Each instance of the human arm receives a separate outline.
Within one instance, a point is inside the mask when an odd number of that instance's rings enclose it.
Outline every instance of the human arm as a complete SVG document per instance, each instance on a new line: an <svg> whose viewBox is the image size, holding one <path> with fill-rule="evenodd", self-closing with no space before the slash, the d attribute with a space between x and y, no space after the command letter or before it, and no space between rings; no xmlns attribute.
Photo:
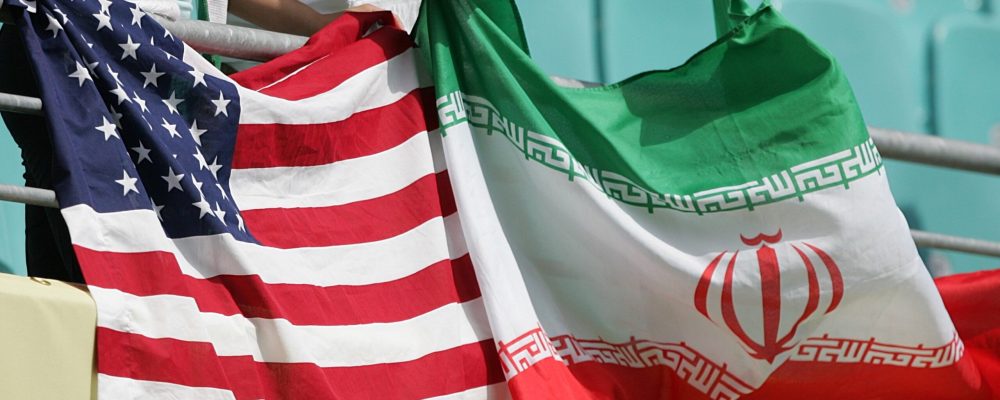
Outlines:
<svg viewBox="0 0 1000 400"><path fill-rule="evenodd" d="M311 35L341 15L342 13L321 14L312 8L296 0L229 0L229 11L233 14L265 29L275 31L305 36ZM345 10L353 12L364 12L383 11L376 7L365 4Z"/></svg>

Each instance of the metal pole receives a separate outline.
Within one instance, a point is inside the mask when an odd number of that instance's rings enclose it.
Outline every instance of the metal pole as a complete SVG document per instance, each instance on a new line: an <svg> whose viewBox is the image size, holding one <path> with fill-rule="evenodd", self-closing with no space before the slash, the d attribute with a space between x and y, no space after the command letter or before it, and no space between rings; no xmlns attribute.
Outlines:
<svg viewBox="0 0 1000 400"><path fill-rule="evenodd" d="M1000 148L958 140L948 139L921 134L906 133L876 128L868 128L882 156L887 158L954 169L1000 175ZM0 93L0 111L9 111L35 115L42 115L42 101L37 98ZM255 54L263 57L263 52Z"/></svg>
<svg viewBox="0 0 1000 400"><path fill-rule="evenodd" d="M200 52L256 61L267 61L289 52L302 46L309 38L300 36L249 28L213 23L205 21L187 20L170 21L150 15L174 35L182 40L196 50ZM0 8L0 22L10 22L9 16L4 8Z"/></svg>
<svg viewBox="0 0 1000 400"><path fill-rule="evenodd" d="M893 159L956 169L1000 175L1000 148L958 140L948 139L928 135L908 133L876 128L869 128L870 134L882 156Z"/></svg>
<svg viewBox="0 0 1000 400"><path fill-rule="evenodd" d="M54 191L50 190L20 186L0 184L0 200L3 200L51 208L58 208L58 203Z"/></svg>
<svg viewBox="0 0 1000 400"><path fill-rule="evenodd" d="M186 20L174 21L158 20L159 23L190 46L200 52L256 61L267 61L297 49L304 45L308 38L300 36L201 21Z"/></svg>
<svg viewBox="0 0 1000 400"><path fill-rule="evenodd" d="M1000 149L985 145L918 134L907 133L876 128L868 128L883 157L937 166L1000 175ZM197 50L204 52L246 59L265 61L284 54L302 46L308 38L297 36L199 21L160 21L166 28ZM1000 257L1000 243L951 236L919 231L911 231L915 242L919 247L930 247ZM54 191L7 185L0 185L0 200L5 200L53 208L58 207ZM0 110L36 115L42 115L42 101L36 98L0 93Z"/></svg>
<svg viewBox="0 0 1000 400"><path fill-rule="evenodd" d="M870 127L869 131L882 156L887 158L954 169L1000 175L1000 148L975 143L920 134L907 133ZM4 93L0 93L0 111L9 111L37 115L42 115L42 103L40 99ZM263 52L255 54L263 57Z"/></svg>
<svg viewBox="0 0 1000 400"><path fill-rule="evenodd" d="M1000 243L961 237L952 236L915 230L911 230L911 234L917 246L950 250L996 257L1000 257Z"/></svg>
<svg viewBox="0 0 1000 400"><path fill-rule="evenodd" d="M4 111L11 112L34 115L42 115L42 99L5 93L0 93L0 111Z"/></svg>
<svg viewBox="0 0 1000 400"><path fill-rule="evenodd" d="M911 230L911 235L917 247L935 248L996 257L1000 257L1000 243L915 230ZM51 208L59 208L54 191L49 190L9 185L0 185L0 200L4 200Z"/></svg>

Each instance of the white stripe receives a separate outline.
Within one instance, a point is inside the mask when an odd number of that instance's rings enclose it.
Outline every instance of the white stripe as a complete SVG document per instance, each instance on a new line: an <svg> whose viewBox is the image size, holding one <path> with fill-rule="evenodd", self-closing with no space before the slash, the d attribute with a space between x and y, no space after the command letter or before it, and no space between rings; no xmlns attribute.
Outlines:
<svg viewBox="0 0 1000 400"><path fill-rule="evenodd" d="M189 46L185 42L182 57L182 61L187 64L192 66L192 68L200 71L206 74L230 83L235 85L236 83L228 76L218 69L211 63L200 53Z"/></svg>
<svg viewBox="0 0 1000 400"><path fill-rule="evenodd" d="M435 164L429 137L439 137L436 132L429 134L425 132L416 135L391 149L371 155L318 166L233 169L229 184L233 197L241 210L273 208L321 207L339 205L375 198L394 193L408 186L420 178L443 170L443 163Z"/></svg>
<svg viewBox="0 0 1000 400"><path fill-rule="evenodd" d="M394 103L412 91L422 86L415 63L415 51L410 49L384 62L375 65L349 78L333 89L308 98L297 100L287 100L269 96L238 86L240 98L240 124L315 124L341 121L356 113L381 107Z"/></svg>
<svg viewBox="0 0 1000 400"><path fill-rule="evenodd" d="M327 58L331 55L330 54L326 54L307 64L284 76L279 79L264 86L257 90L259 92L265 90L286 80L296 75L300 72L314 65L314 64Z"/></svg>
<svg viewBox="0 0 1000 400"><path fill-rule="evenodd" d="M191 387L169 383L141 380L119 377L103 374L97 374L97 399L170 399L183 400L187 399L194 400L235 400L234 394L228 390L206 387Z"/></svg>
<svg viewBox="0 0 1000 400"><path fill-rule="evenodd" d="M186 341L211 343L219 356L251 356L258 362L295 363L312 363L321 367L346 367L411 361L432 353L492 338L481 299L471 300L464 303L452 303L410 319L397 322L334 326L308 325L294 325L284 319L246 318L241 315L226 316L221 314L201 312L193 298L171 295L137 296L117 290L90 286L90 291L98 307L98 326L118 331L141 335L152 338L169 338Z"/></svg>
<svg viewBox="0 0 1000 400"><path fill-rule="evenodd" d="M431 398L427 398L427 400L477 400L481 399L498 400L511 398L506 382L469 389L465 391Z"/></svg>
<svg viewBox="0 0 1000 400"><path fill-rule="evenodd" d="M460 223L456 214L445 218L436 217L407 232L392 238L368 243L312 248L279 249L238 241L228 234L172 239L165 237L153 210L140 210L110 213L98 213L85 204L62 209L74 244L94 250L127 253L157 251L166 251L174 254L184 274L197 278L205 278L221 275L258 275L265 283L309 284L322 286L343 285L361 285L391 281L407 276L441 260L459 258L467 253Z"/></svg>
<svg viewBox="0 0 1000 400"><path fill-rule="evenodd" d="M535 188L527 175L518 175L528 169L516 162L510 168L503 170L513 173L494 182L485 178L480 152L488 154L487 150L478 150L470 126L466 121L449 127L444 133L448 135L442 140L457 207L457 211L463 222L463 234L470 239L468 245L469 253L491 317L493 332L497 339L507 342L538 326L539 317L527 287L519 261L515 255L496 209L490 188L506 184L505 189L509 189L511 182L517 182L524 188ZM565 253L587 252L600 246L585 246L575 251L563 249ZM513 229L511 237L528 237L521 232L530 232L532 236L538 236L531 230L518 231ZM535 261L547 260L546 256L520 262L531 267ZM614 236L604 237L608 231L594 230L604 240L616 240ZM592 214L576 213L572 221L590 219L577 217ZM569 231L559 237L574 237L578 232ZM558 192L561 186L549 186L549 191ZM534 220L519 220L513 222L539 222ZM571 265L560 260L556 265ZM533 280L538 284L544 284L545 280ZM537 300L542 306L550 302ZM552 253L563 257L563 253ZM520 193L508 191L504 193Z"/></svg>
<svg viewBox="0 0 1000 400"><path fill-rule="evenodd" d="M222 79L235 85L240 97L240 124L313 124L335 122L343 120L355 113L385 106L394 103L410 92L421 87L430 86L429 80L421 75L421 70L415 66L416 50L409 49L390 59L368 68L349 78L331 90L305 99L295 100L287 100L269 96L240 86L209 63L195 51L186 45L183 56L183 61L206 74Z"/></svg>

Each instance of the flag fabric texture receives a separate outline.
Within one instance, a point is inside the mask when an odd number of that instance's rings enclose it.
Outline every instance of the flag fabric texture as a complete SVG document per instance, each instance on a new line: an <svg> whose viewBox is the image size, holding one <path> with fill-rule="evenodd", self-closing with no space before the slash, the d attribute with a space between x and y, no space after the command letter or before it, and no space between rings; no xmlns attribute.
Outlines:
<svg viewBox="0 0 1000 400"><path fill-rule="evenodd" d="M848 85L834 62L767 6L754 12L741 1L717 2L718 41L678 69L646 73L613 86L559 88L531 63L513 3L505 1L427 0L418 26L419 50L387 13L347 14L316 35L302 49L228 78L129 2L109 0L4 0L23 36L45 104L47 129L56 151L55 189L97 311L99 398L295 399L356 398L798 398L987 398L998 384L996 301L982 299L1000 287L996 273L938 281L944 302L918 258L886 185L884 167L867 134ZM422 73L420 52L428 63L437 88Z"/></svg>
<svg viewBox="0 0 1000 400"><path fill-rule="evenodd" d="M514 398L992 398L1000 386L997 352L970 351L950 318L940 295L916 251L905 221L890 195L881 158L868 133L848 83L836 62L766 4L755 10L741 0L715 0L718 40L675 69L643 73L613 85L558 86L532 62L513 1L425 0L416 43L432 69L445 156L465 234L505 377ZM965 321L979 321L977 343L996 349L995 317L981 314L996 302L977 304L958 295L952 309L970 305Z"/></svg>
<svg viewBox="0 0 1000 400"><path fill-rule="evenodd" d="M55 190L86 280L97 307L97 391L100 399L162 398L189 399L480 398L506 389L443 163L430 83L418 73L412 42L387 13L347 14L314 36L302 49L228 78L129 2L116 0L4 0L21 32L39 84L56 155Z"/></svg>

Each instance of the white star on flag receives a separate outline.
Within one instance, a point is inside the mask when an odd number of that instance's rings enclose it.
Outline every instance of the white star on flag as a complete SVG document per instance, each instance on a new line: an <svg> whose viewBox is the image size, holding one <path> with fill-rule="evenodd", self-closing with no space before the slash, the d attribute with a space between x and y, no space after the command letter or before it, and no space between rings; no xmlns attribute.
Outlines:
<svg viewBox="0 0 1000 400"><path fill-rule="evenodd" d="M69 22L68 17L66 14L59 9L57 8L56 7L53 11L53 12L57 13L61 16L62 20L62 24L66 24Z"/></svg>
<svg viewBox="0 0 1000 400"><path fill-rule="evenodd" d="M178 112L176 107L185 100L179 99L175 97L175 92L171 92L170 96L166 99L161 99L168 108L171 114L177 114Z"/></svg>
<svg viewBox="0 0 1000 400"><path fill-rule="evenodd" d="M88 80L93 81L88 69L78 62L76 62L76 71L68 75L68 77L77 79L80 87L82 87L83 83Z"/></svg>
<svg viewBox="0 0 1000 400"><path fill-rule="evenodd" d="M194 140L200 147L201 143L200 138L203 134L207 132L207 130L201 129L198 128L197 122L196 120L191 123L190 131L191 135Z"/></svg>
<svg viewBox="0 0 1000 400"><path fill-rule="evenodd" d="M147 160L152 163L150 156L151 149L146 148L140 140L139 146L130 148L137 153L138 157L136 164L141 164L143 160Z"/></svg>
<svg viewBox="0 0 1000 400"><path fill-rule="evenodd" d="M132 15L131 25L138 25L140 29L142 28L141 23L141 18L146 14L139 9L138 5L134 5L130 10Z"/></svg>
<svg viewBox="0 0 1000 400"><path fill-rule="evenodd" d="M218 202L215 203L215 208L214 212L217 218L221 221L223 225L227 225L224 219L227 212L221 209Z"/></svg>
<svg viewBox="0 0 1000 400"><path fill-rule="evenodd" d="M117 127L121 128L121 124L120 123L123 116L122 114L117 112L114 108L110 109L113 122Z"/></svg>
<svg viewBox="0 0 1000 400"><path fill-rule="evenodd" d="M112 136L120 139L120 137L116 131L116 125L110 122L106 117L102 116L102 125L96 127L96 131L97 130L104 133L105 141L109 140Z"/></svg>
<svg viewBox="0 0 1000 400"><path fill-rule="evenodd" d="M200 213L199 214L199 218L203 218L207 214L215 215L213 211L210 204L205 200L202 194L200 201L191 204L199 208Z"/></svg>
<svg viewBox="0 0 1000 400"><path fill-rule="evenodd" d="M103 28L107 28L112 31L114 30L110 23L111 17L103 12L98 12L100 13L92 14L93 18L94 16L98 21L98 25L96 30L99 31Z"/></svg>
<svg viewBox="0 0 1000 400"><path fill-rule="evenodd" d="M221 184L216 183L216 186L220 193L223 198L223 199L228 200L228 196L225 191Z"/></svg>
<svg viewBox="0 0 1000 400"><path fill-rule="evenodd" d="M137 188L136 183L139 179L130 177L124 169L123 172L123 178L119 180L114 181L123 186L123 196L127 195L131 191L139 193Z"/></svg>
<svg viewBox="0 0 1000 400"><path fill-rule="evenodd" d="M160 221L163 221L163 218L161 214L162 209L166 206L158 205L154 202L151 199L151 203L153 207L153 211L156 213L157 217Z"/></svg>
<svg viewBox="0 0 1000 400"><path fill-rule="evenodd" d="M203 155L200 151L200 149L196 148L196 152L192 155L198 161L199 165L199 170L204 169L208 169L208 165Z"/></svg>
<svg viewBox="0 0 1000 400"><path fill-rule="evenodd" d="M141 110L148 113L149 111L146 105L146 101L140 96L135 92L133 92L133 96L132 99L135 103L139 105Z"/></svg>
<svg viewBox="0 0 1000 400"><path fill-rule="evenodd" d="M166 73L156 71L156 65L155 62L149 72L139 72L145 79L143 84L143 88L150 84L158 88L157 81L159 77Z"/></svg>
<svg viewBox="0 0 1000 400"><path fill-rule="evenodd" d="M187 72L192 75L194 78L193 88L198 86L198 84L201 84L206 86L207 88L207 85L204 78L205 74L195 69Z"/></svg>
<svg viewBox="0 0 1000 400"><path fill-rule="evenodd" d="M161 176L168 184L167 192L169 192L175 188L183 192L184 190L181 184L181 180L184 178L185 174L176 174L172 169L172 167L168 167L168 176Z"/></svg>
<svg viewBox="0 0 1000 400"><path fill-rule="evenodd" d="M119 83L116 88L110 91L110 93L114 94L118 97L117 104L121 105L122 102L126 101L130 102L132 101Z"/></svg>
<svg viewBox="0 0 1000 400"><path fill-rule="evenodd" d="M220 91L220 95L218 100L210 100L215 105L216 109L214 115L216 116L221 113L228 117L227 107L230 102L230 100L225 99L222 92Z"/></svg>
<svg viewBox="0 0 1000 400"><path fill-rule="evenodd" d="M59 31L63 29L60 23L50 14L46 13L45 15L49 22L48 27L44 30L48 31L52 31L52 38L56 37Z"/></svg>
<svg viewBox="0 0 1000 400"><path fill-rule="evenodd" d="M113 78L117 84L121 85L122 83L120 79L119 78L119 74L113 70L110 63L106 63L106 66L109 73Z"/></svg>
<svg viewBox="0 0 1000 400"><path fill-rule="evenodd" d="M203 193L201 189L203 185L203 183L198 181L194 175L192 175L191 178L193 184L196 188L199 193Z"/></svg>
<svg viewBox="0 0 1000 400"><path fill-rule="evenodd" d="M123 52L121 59L123 60L130 57L137 60L136 53L137 49L141 46L141 44L133 42L129 34L127 37L127 42L118 44L118 46L122 48Z"/></svg>
<svg viewBox="0 0 1000 400"><path fill-rule="evenodd" d="M164 123L160 125L167 130L171 137L181 137L181 136L176 130L176 124L170 124L165 118L161 118L163 122Z"/></svg>
<svg viewBox="0 0 1000 400"><path fill-rule="evenodd" d="M176 59L176 57L174 55L163 49L161 49L161 52L169 59Z"/></svg>
<svg viewBox="0 0 1000 400"><path fill-rule="evenodd" d="M207 165L207 167L215 178L218 179L217 173L222 167L221 165L217 164L217 161L218 157L213 158L213 159L212 163Z"/></svg>
<svg viewBox="0 0 1000 400"><path fill-rule="evenodd" d="M19 0L21 4L25 5L26 6L28 11L33 13L36 12L37 8L37 1Z"/></svg>

